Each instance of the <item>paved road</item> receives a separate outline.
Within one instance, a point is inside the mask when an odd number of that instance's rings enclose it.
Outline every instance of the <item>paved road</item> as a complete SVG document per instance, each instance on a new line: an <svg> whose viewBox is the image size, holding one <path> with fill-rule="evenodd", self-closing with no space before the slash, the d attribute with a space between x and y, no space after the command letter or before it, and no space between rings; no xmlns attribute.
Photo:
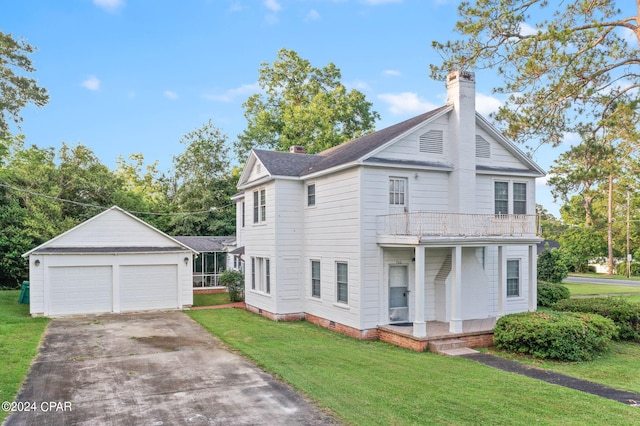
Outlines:
<svg viewBox="0 0 640 426"><path fill-rule="evenodd" d="M5 426L26 425L251 425L312 425L337 424L336 420L320 411L295 392L224 346L184 313L172 312L100 316L52 320L46 331L40 352L30 369L27 379L16 400L23 411L11 414L5 421Z"/></svg>
<svg viewBox="0 0 640 426"><path fill-rule="evenodd" d="M577 283L591 283L615 285L623 285L636 286L640 287L640 281L636 281L620 279L608 279L585 277L570 277L565 278L564 282Z"/></svg>

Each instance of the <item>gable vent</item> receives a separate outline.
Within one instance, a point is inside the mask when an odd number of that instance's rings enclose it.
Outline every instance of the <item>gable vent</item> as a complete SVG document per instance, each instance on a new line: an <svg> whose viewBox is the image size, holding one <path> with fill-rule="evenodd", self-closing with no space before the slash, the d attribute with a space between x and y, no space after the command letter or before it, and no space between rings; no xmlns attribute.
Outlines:
<svg viewBox="0 0 640 426"><path fill-rule="evenodd" d="M259 173L257 174L261 173L262 170L261 165L262 164L258 163L256 165L256 173Z"/></svg>
<svg viewBox="0 0 640 426"><path fill-rule="evenodd" d="M479 158L490 158L490 145L488 141L481 136L480 135L476 135L476 157Z"/></svg>
<svg viewBox="0 0 640 426"><path fill-rule="evenodd" d="M419 150L424 153L441 154L443 153L443 130L431 130L426 133L422 134L419 138Z"/></svg>

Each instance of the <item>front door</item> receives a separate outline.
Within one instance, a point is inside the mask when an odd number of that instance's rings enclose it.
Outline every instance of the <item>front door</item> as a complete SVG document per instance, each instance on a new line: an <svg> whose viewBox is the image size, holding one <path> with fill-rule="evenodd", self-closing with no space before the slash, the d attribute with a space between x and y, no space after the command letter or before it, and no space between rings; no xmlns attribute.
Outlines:
<svg viewBox="0 0 640 426"><path fill-rule="evenodd" d="M408 265L389 265L389 322L392 323L407 322L409 319L409 306L408 271Z"/></svg>

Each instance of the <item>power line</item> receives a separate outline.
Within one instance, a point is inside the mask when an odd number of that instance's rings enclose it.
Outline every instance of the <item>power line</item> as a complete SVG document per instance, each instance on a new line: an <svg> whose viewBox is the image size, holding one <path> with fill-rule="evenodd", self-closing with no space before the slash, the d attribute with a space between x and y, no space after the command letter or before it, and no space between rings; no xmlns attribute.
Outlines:
<svg viewBox="0 0 640 426"><path fill-rule="evenodd" d="M56 201L68 203L85 207L94 208L105 210L109 210L109 207L86 203L79 202L48 195L1 183L0 186L12 190ZM192 212L158 212L128 211L129 213L162 216L196 215L209 213L215 211L225 209L234 205L233 203L219 207L212 207L207 210Z"/></svg>

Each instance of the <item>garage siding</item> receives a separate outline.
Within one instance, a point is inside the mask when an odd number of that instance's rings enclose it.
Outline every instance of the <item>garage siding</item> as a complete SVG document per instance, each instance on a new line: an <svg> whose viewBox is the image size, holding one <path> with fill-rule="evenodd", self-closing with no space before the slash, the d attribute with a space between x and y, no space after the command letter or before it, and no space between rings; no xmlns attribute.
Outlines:
<svg viewBox="0 0 640 426"><path fill-rule="evenodd" d="M172 309L181 308L178 304L178 286L177 265L128 265L119 267L120 273L120 305L121 311L126 311L160 309Z"/></svg>
<svg viewBox="0 0 640 426"><path fill-rule="evenodd" d="M113 272L111 266L75 266L73 267L50 267L49 272L50 287L49 292L49 315L63 315L112 312L113 302L112 293Z"/></svg>

